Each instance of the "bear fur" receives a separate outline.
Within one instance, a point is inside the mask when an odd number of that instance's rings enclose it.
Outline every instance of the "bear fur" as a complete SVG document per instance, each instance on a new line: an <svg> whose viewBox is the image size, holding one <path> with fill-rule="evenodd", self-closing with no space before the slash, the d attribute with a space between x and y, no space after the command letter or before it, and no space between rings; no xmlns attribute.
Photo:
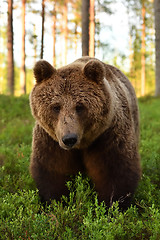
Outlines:
<svg viewBox="0 0 160 240"><path fill-rule="evenodd" d="M36 83L30 95L30 104L33 115L36 121L33 133L32 152L31 157L30 168L31 174L37 185L42 200L48 202L52 199L59 200L62 195L69 194L65 182L69 180L69 176L74 175L80 172L87 174L93 182L100 201L104 201L109 208L115 201L119 201L120 207L124 209L129 206L141 175L140 159L138 151L139 133L139 116L137 102L134 90L131 84L127 78L121 71L94 58L86 57L82 57L74 62L57 70L47 62L43 60L38 61L34 68L34 74Z"/></svg>

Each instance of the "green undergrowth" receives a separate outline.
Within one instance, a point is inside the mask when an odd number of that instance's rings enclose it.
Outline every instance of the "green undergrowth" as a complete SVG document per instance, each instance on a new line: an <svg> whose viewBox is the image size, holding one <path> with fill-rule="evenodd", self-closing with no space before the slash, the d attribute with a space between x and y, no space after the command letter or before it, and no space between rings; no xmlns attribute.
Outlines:
<svg viewBox="0 0 160 240"><path fill-rule="evenodd" d="M31 150L32 130L34 123L29 107L28 96L18 97L20 98L0 95L0 239L62 239L81 239L108 240L145 239L160 240L160 99L151 97L139 99L141 126L140 155L141 154L143 174L138 188L135 195L132 205L127 211L123 212L119 211L117 202L108 211L103 203L98 203L97 197L95 192L90 185L88 179L80 174L76 176L73 180L67 183L70 193L68 198L63 196L60 202L53 201L49 207L45 207L40 203L37 190L33 181L29 173L29 161Z"/></svg>

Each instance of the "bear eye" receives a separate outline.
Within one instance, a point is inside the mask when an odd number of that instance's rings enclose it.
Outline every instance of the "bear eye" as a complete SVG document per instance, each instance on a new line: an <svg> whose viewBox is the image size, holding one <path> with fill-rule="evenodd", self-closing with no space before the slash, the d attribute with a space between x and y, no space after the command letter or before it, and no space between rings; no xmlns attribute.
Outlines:
<svg viewBox="0 0 160 240"><path fill-rule="evenodd" d="M61 109L61 106L57 104L52 107L54 108L52 108L55 113L59 113Z"/></svg>
<svg viewBox="0 0 160 240"><path fill-rule="evenodd" d="M85 106L81 103L80 103L78 104L77 104L76 108L76 112L79 113L83 112L85 110Z"/></svg>

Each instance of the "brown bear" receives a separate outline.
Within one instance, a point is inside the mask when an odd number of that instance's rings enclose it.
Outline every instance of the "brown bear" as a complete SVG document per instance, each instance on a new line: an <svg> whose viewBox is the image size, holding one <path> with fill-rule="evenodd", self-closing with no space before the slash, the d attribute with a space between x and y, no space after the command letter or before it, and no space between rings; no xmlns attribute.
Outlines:
<svg viewBox="0 0 160 240"><path fill-rule="evenodd" d="M100 201L104 201L109 208L114 201L119 201L120 207L124 209L128 207L141 175L140 160L138 151L139 133L139 118L137 102L134 90L131 84L127 78L121 71L114 67L106 64L97 59L88 57L82 57L72 63L57 70L47 62L43 60L38 61L34 68L34 74L36 83L30 95L30 104L33 115L36 121L33 133L32 153L30 167L31 174L35 181L39 190L39 193L44 202L53 199L59 200L62 195L66 195L68 191L65 183L70 177L80 172L87 174L93 182Z"/></svg>

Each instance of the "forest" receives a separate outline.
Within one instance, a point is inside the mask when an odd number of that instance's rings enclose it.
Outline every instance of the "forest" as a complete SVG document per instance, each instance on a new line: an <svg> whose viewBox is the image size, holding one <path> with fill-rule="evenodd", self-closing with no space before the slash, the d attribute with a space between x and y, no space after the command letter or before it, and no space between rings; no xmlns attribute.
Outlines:
<svg viewBox="0 0 160 240"><path fill-rule="evenodd" d="M0 7L0 70L1 74L0 79L0 93L20 95L30 92L34 84L32 70L36 61L43 58L48 61L56 67L63 66L84 55L94 56L107 63L112 64L120 68L128 77L132 83L138 96L143 96L148 94L159 95L160 90L159 76L159 45L159 7L159 1L147 0L121 0L117 1L101 0L88 0L84 1L78 0L61 0L57 1L49 0L35 1L2 0Z"/></svg>
<svg viewBox="0 0 160 240"><path fill-rule="evenodd" d="M21 239L46 240L56 239L61 240L73 239L108 240L160 240L160 234L160 96L160 0L45 0L0 0L0 239L9 240ZM135 89L137 95L140 114L140 139L139 150L141 158L142 176L130 207L125 211L120 210L117 201L108 210L104 203L99 202L94 188L87 177L79 174L66 183L70 193L68 197L62 196L61 201L53 200L49 206L44 206L40 201L37 189L29 171L29 164L31 152L32 134L34 122L29 105L29 95L35 83L33 72L34 64L40 59L46 60L56 68L69 64L78 58L87 55L97 58L106 63L116 66L128 77Z"/></svg>

